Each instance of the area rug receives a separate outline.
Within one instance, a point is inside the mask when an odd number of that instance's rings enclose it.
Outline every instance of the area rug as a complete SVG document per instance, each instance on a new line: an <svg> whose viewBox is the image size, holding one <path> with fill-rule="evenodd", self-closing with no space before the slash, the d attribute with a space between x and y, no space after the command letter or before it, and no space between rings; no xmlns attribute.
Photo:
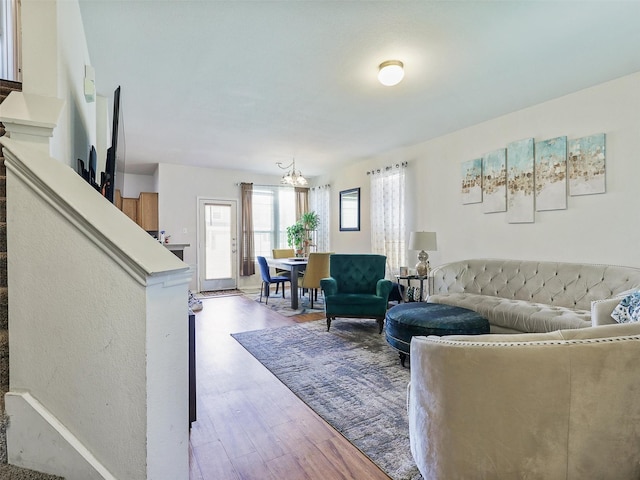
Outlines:
<svg viewBox="0 0 640 480"><path fill-rule="evenodd" d="M203 298L209 297L226 296L241 295L244 293L240 290L236 289L230 289L228 290L203 291L201 291L195 296Z"/></svg>
<svg viewBox="0 0 640 480"><path fill-rule="evenodd" d="M406 390L410 377L410 369L401 367L397 352L387 345L383 335L379 335L376 320L360 319L336 319L327 333L325 321L317 321L279 328L232 334L235 339L301 399L395 480L416 480L421 478L410 452L408 425L406 410Z"/></svg>
<svg viewBox="0 0 640 480"><path fill-rule="evenodd" d="M288 289L283 300L281 293L276 294L272 291L267 302L263 294L261 301L259 292L246 293L248 297L260 303L264 306L284 316L288 317L311 313L324 313L324 300L321 294L318 295L318 299L313 301L313 309L311 307L309 298L307 294L299 298L298 304L298 309L295 310L291 308L291 297Z"/></svg>

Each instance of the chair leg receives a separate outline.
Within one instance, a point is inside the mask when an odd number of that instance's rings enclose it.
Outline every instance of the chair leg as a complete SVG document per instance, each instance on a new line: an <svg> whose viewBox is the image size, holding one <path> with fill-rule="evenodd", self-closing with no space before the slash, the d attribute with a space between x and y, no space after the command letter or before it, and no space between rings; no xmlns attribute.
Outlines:
<svg viewBox="0 0 640 480"><path fill-rule="evenodd" d="M282 286L282 297L284 300L285 296L285 284L283 281Z"/></svg>
<svg viewBox="0 0 640 480"><path fill-rule="evenodd" d="M276 288L275 293L277 296L279 287L280 282L278 282L276 284ZM284 285L283 288L284 290Z"/></svg>
<svg viewBox="0 0 640 480"><path fill-rule="evenodd" d="M266 299L265 304L268 305L268 301L270 293L270 285L268 282L264 282L265 295Z"/></svg>

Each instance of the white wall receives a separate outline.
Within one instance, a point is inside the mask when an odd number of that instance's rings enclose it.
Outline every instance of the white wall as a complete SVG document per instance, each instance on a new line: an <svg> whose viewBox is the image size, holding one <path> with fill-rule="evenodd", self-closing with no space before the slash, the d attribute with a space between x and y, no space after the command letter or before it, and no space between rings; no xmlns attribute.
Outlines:
<svg viewBox="0 0 640 480"><path fill-rule="evenodd" d="M432 266L465 258L484 257L549 260L617 264L640 267L640 217L637 211L639 194L636 180L640 177L639 145L640 135L640 72L516 112L427 142L385 153L334 173L331 183L335 190L359 186L363 188L363 203L367 203L368 179L362 173L373 166L409 161L411 187L416 193L410 197L407 231L413 229L437 231L439 251L430 254ZM566 135L570 140L595 133L606 133L606 194L569 197L567 210L536 212L534 224L508 224L505 213L483 214L481 204L462 205L460 197L460 164L507 145L511 141L532 137L537 141ZM333 231L332 243L338 251L345 247L356 248L336 227ZM357 240L365 248L369 218L363 207L363 229ZM410 251L409 264L413 262Z"/></svg>
<svg viewBox="0 0 640 480"><path fill-rule="evenodd" d="M23 76L23 92L64 99L65 104L51 142L51 156L75 169L77 158L87 160L90 146L96 144L96 103L86 103L84 96L84 66L90 62L78 1L62 0L22 0Z"/></svg>
<svg viewBox="0 0 640 480"><path fill-rule="evenodd" d="M153 175L125 174L124 185L124 190L122 193L122 197L137 198L141 192L156 192L156 182Z"/></svg>
<svg viewBox="0 0 640 480"><path fill-rule="evenodd" d="M159 226L161 230L165 230L167 235L171 235L170 243L186 243L191 245L184 250L184 261L195 269L197 262L197 204L199 198L210 198L224 200L235 200L238 206L237 211L238 228L240 225L240 188L239 183L246 182L263 185L279 185L280 176L261 175L239 170L227 170L180 166L171 164L159 164L157 172L157 181L159 197ZM259 284L259 275L248 277L238 277L238 284L240 288L248 286L255 286ZM193 291L197 289L197 280L195 274L190 287Z"/></svg>
<svg viewBox="0 0 640 480"><path fill-rule="evenodd" d="M431 266L471 257L516 258L618 264L640 267L640 253L636 247L640 242L640 218L637 214L638 192L636 179L640 177L638 146L640 138L640 73L612 81L541 104L435 139L375 156L316 179L317 184L332 184L331 250L338 252L370 252L370 196L368 170L408 160L406 222L407 233L413 230L437 231L439 251L430 253ZM483 214L481 204L462 205L460 197L460 164L523 138L532 137L537 141L566 135L570 139L601 132L606 134L607 164L607 193L599 195L569 197L567 210L536 212L534 224L508 224L505 213ZM185 251L185 262L196 266L195 236L197 196L206 196L239 200L238 182L277 183L279 178L258 176L239 171L160 165L158 179L161 228L166 229L175 243L189 243L193 246ZM339 232L338 191L361 187L361 230L357 232ZM408 252L408 263L411 267L416 261L415 252Z"/></svg>

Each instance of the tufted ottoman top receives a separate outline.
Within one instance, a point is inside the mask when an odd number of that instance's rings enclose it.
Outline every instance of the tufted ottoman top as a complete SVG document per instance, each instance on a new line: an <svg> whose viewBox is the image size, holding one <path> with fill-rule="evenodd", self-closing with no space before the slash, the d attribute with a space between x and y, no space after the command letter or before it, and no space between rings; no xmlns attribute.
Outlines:
<svg viewBox="0 0 640 480"><path fill-rule="evenodd" d="M390 322L408 327L414 327L425 332L421 335L435 334L436 335L469 334L469 331L478 329L485 333L489 333L489 323L486 319L474 311L460 307L440 304L421 302L414 302L395 306L388 310L386 320Z"/></svg>
<svg viewBox="0 0 640 480"><path fill-rule="evenodd" d="M469 335L490 333L490 326L488 320L471 310L460 307L443 304L420 302L414 302L397 305L387 311L385 335L389 345L399 351L402 365L404 366L405 355L409 355L412 336L445 335Z"/></svg>

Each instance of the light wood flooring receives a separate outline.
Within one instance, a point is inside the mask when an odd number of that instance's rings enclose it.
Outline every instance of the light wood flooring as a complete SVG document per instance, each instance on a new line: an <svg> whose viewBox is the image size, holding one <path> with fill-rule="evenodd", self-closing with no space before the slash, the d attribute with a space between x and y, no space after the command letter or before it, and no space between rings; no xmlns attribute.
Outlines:
<svg viewBox="0 0 640 480"><path fill-rule="evenodd" d="M190 442L190 480L296 480L300 479L315 480L351 479L360 480L389 480L388 476L298 398L229 335L231 333L277 327L294 324L297 320L282 316L243 296L203 298L203 310L196 314L197 371L197 420L192 426Z"/></svg>

